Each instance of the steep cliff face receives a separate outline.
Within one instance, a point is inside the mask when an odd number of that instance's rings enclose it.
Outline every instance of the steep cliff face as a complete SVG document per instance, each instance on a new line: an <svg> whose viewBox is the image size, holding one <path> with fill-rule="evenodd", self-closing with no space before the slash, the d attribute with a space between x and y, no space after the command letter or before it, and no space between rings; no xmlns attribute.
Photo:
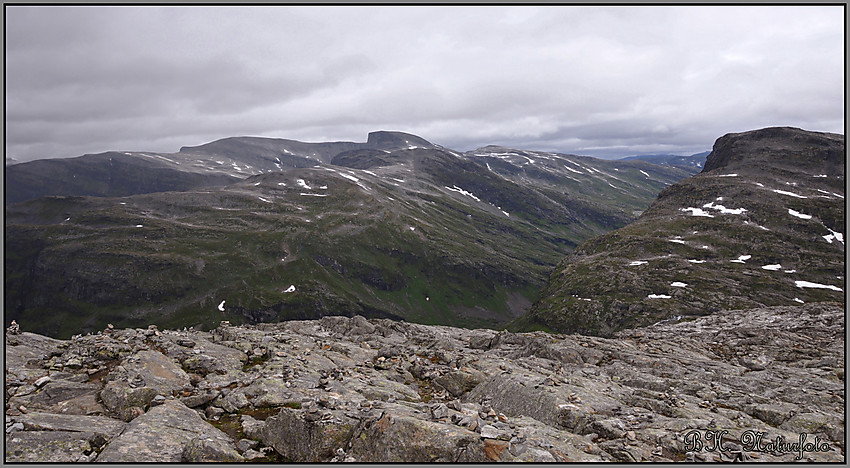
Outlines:
<svg viewBox="0 0 850 468"><path fill-rule="evenodd" d="M719 313L680 323L665 323L621 333L612 338L467 329L345 317L237 327L225 323L211 331L108 328L96 334L57 340L10 328L5 337L6 462L222 462L247 461L306 462L452 462L525 461L535 462L740 461L844 461L844 310L840 303L823 303ZM818 445L802 451L766 449L764 445L779 438L792 443L803 437ZM722 450L711 450L710 436L727 430ZM757 446L746 434L762 438Z"/></svg>
<svg viewBox="0 0 850 468"><path fill-rule="evenodd" d="M772 128L724 136L718 139L702 173L666 188L636 222L585 242L559 264L531 313L516 324L518 329L540 327L561 331L609 335L617 330L680 317L704 315L724 310L836 300L842 301L845 289L845 179L844 136L786 128Z"/></svg>

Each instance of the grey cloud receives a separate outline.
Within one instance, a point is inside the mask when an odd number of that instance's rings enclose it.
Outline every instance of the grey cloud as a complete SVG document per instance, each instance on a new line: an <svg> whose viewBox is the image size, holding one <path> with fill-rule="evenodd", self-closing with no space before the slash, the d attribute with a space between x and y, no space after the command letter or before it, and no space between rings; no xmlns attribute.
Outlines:
<svg viewBox="0 0 850 468"><path fill-rule="evenodd" d="M489 144L609 156L660 150L685 153L707 149L720 134L772 125L793 125L814 130L843 131L843 25L840 7L586 7L568 6L546 7L220 7L7 7L6 49L7 65L7 155L22 159L74 155L120 148L165 151L231 135L254 135L311 140L364 140L367 132L380 129L409 131L443 145L465 150Z"/></svg>

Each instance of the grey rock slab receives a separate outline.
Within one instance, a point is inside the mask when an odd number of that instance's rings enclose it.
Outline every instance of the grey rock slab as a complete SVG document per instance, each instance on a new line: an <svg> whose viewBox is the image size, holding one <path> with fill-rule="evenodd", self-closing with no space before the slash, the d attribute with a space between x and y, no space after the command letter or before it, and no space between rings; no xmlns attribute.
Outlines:
<svg viewBox="0 0 850 468"><path fill-rule="evenodd" d="M202 375L207 375L212 373L221 374L226 374L241 370L244 364L248 359L247 355L242 351L201 339L197 339L194 350L201 352L198 354L192 354L182 362L183 366L193 372L196 372Z"/></svg>
<svg viewBox="0 0 850 468"><path fill-rule="evenodd" d="M92 453L93 447L89 440L93 437L93 433L88 433L61 431L22 431L6 435L5 446L5 462L44 463L70 463L79 461L87 453Z"/></svg>
<svg viewBox="0 0 850 468"><path fill-rule="evenodd" d="M30 412L23 415L15 417L16 421L21 422L27 431L59 431L92 433L101 437L106 441L118 436L125 428L127 424L121 421L103 416L91 416Z"/></svg>
<svg viewBox="0 0 850 468"><path fill-rule="evenodd" d="M28 409L70 414L91 414L104 412L104 407L97 402L97 396L102 387L102 383L94 382L77 382L66 380L54 380L47 383L35 392L22 397L17 404L24 404Z"/></svg>
<svg viewBox="0 0 850 468"><path fill-rule="evenodd" d="M431 462L446 463L467 462L484 462L489 460L484 450L484 444L478 434L453 425L423 420L412 415L401 415L388 412L381 417L364 425L358 436L354 437L351 449L346 452L359 462L396 463L422 463Z"/></svg>
<svg viewBox="0 0 850 468"><path fill-rule="evenodd" d="M144 385L155 389L159 394L168 395L190 383L189 375L182 369L180 365L170 358L157 351L143 350L135 354L132 359L125 360L122 365L127 371L129 377L133 378L135 374L139 374L144 381Z"/></svg>
<svg viewBox="0 0 850 468"><path fill-rule="evenodd" d="M202 419L197 412L174 400L169 400L133 420L122 434L110 442L97 458L97 462L151 462L178 463L183 461L184 448L196 437L203 436L226 446L233 444L228 436Z"/></svg>

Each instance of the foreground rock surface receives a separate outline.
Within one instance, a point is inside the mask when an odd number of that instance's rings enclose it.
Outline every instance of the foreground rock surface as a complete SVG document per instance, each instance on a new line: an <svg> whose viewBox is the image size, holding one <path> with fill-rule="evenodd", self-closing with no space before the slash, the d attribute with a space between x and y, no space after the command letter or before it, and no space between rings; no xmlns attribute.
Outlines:
<svg viewBox="0 0 850 468"><path fill-rule="evenodd" d="M725 312L680 323L665 323L618 333L614 338L460 329L363 318L327 317L320 320L234 327L224 324L211 332L144 329L111 330L62 342L27 333L6 334L6 461L71 462L237 462L241 461L310 462L472 462L509 461L549 462L720 461L844 461L844 305L823 303ZM787 447L772 451L768 445L780 437L787 443L799 442L802 433L814 445L801 454ZM720 434L721 449L712 450L712 435ZM762 437L757 447L748 442L747 435Z"/></svg>

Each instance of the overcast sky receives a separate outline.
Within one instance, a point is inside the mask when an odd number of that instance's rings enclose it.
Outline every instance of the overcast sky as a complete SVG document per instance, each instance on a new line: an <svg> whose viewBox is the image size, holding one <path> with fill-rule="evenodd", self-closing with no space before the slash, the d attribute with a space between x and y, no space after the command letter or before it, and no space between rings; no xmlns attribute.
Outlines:
<svg viewBox="0 0 850 468"><path fill-rule="evenodd" d="M398 129L457 150L468 150L489 144L608 157L645 153L689 154L705 150L722 134L778 125L844 133L844 13L841 6L695 6L407 7L326 6L216 7L36 7L6 6L6 155L23 160L119 150L173 151L230 136L253 135L312 141L365 141L368 131Z"/></svg>

